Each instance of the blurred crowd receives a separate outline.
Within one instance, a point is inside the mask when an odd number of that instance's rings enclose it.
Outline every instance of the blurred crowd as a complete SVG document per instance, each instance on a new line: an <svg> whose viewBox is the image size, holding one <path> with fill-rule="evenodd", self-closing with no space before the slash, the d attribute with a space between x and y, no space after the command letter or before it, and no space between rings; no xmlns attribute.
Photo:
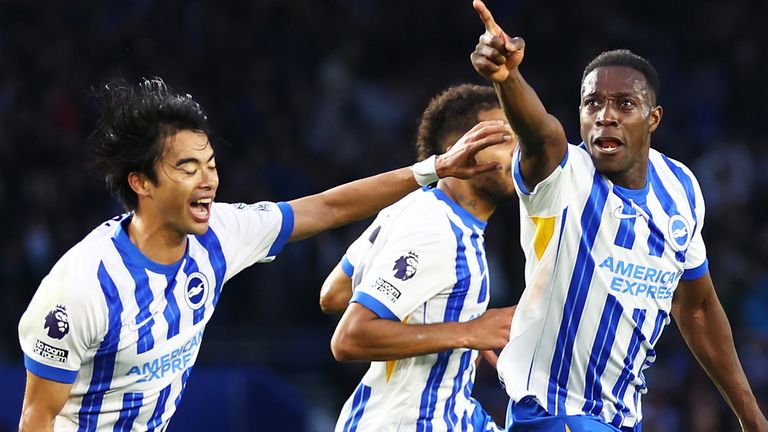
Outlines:
<svg viewBox="0 0 768 432"><path fill-rule="evenodd" d="M97 117L89 93L115 77L134 82L159 75L173 88L192 95L205 107L214 128L221 184L217 201L290 200L350 180L413 163L417 119L431 96L453 83L480 82L468 59L483 29L469 1L399 0L119 1L50 2L31 0L0 2L0 222L0 300L6 312L0 316L0 362L21 363L16 323L42 278L60 255L101 222L123 211L98 179L88 173L88 138ZM488 4L502 27L528 41L522 70L550 111L562 120L571 142L578 143L578 91L583 66L602 50L627 47L651 60L659 71L664 119L652 142L658 150L687 164L699 178L708 205L704 233L714 282L732 325L739 355L765 413L768 409L768 175L768 135L759 110L768 98L768 28L762 21L768 14L768 3L762 0L737 0L726 7L716 0L640 3L597 0L546 2L531 0L490 0ZM366 223L362 222L286 248L274 264L253 267L232 280L207 331L198 365L260 365L274 370L298 387L318 423L331 422L366 365L336 365L328 347L336 319L322 315L317 304L319 285ZM645 431L737 431L737 422L670 324L658 345L659 359L648 373L649 392L644 399ZM517 202L509 202L491 220L487 233L495 305L514 304L523 289L523 258L520 250ZM476 392L501 421L506 400L488 366L481 369Z"/></svg>

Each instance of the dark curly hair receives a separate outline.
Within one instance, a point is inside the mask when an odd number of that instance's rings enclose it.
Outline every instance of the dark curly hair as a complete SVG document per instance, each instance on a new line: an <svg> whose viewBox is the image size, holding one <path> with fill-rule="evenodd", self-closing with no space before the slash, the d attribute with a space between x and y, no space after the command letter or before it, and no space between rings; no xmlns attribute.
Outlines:
<svg viewBox="0 0 768 432"><path fill-rule="evenodd" d="M108 190L119 199L127 210L135 210L138 205L138 197L128 184L128 176L132 171L146 175L154 184L158 180L154 165L161 158L165 139L182 130L198 131L210 135L210 129L206 115L198 103L188 94L181 95L173 92L161 78L145 79L135 88L122 80L111 82L95 92L96 101L100 114L96 129L90 138L93 144L94 158L91 165L95 172L105 178Z"/></svg>
<svg viewBox="0 0 768 432"><path fill-rule="evenodd" d="M478 114L483 111L500 108L500 106L495 92L492 87L469 84L462 84L447 89L432 99L423 113L420 119L416 143L417 159L423 160L433 154L441 154L460 137L478 123Z"/></svg>
<svg viewBox="0 0 768 432"><path fill-rule="evenodd" d="M651 102L655 105L660 87L660 80L657 72L649 61L627 49L616 49L618 50L607 51L603 52L597 56L586 66L582 76L582 85L587 75L595 69L600 67L619 66L629 67L643 74L652 92Z"/></svg>

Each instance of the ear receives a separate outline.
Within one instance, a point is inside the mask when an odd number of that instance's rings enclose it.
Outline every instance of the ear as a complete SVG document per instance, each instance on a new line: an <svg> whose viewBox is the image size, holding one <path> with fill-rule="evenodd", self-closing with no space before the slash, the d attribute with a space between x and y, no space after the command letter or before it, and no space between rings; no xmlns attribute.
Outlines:
<svg viewBox="0 0 768 432"><path fill-rule="evenodd" d="M152 183L144 174L137 172L131 172L128 176L128 181L129 185L134 192L139 196L150 196Z"/></svg>
<svg viewBox="0 0 768 432"><path fill-rule="evenodd" d="M649 132L652 133L657 129L660 123L663 116L663 109L659 104L651 109L649 117Z"/></svg>

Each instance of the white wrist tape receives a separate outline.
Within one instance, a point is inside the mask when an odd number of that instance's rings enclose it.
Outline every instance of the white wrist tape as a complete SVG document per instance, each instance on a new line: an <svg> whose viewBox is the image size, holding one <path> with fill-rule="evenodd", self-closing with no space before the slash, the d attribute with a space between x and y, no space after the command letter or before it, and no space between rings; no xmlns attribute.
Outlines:
<svg viewBox="0 0 768 432"><path fill-rule="evenodd" d="M416 182L421 186L425 186L437 182L439 178L436 171L436 155L433 155L422 161L415 163L411 168Z"/></svg>

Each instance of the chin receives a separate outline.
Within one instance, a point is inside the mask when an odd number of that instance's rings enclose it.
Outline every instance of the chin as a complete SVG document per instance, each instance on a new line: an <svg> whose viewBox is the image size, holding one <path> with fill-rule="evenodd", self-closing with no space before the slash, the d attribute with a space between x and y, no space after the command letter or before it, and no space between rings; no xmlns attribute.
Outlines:
<svg viewBox="0 0 768 432"><path fill-rule="evenodd" d="M206 234L209 229L209 224L207 223L201 224L203 223L197 223L189 227L188 233L194 235L202 235Z"/></svg>

